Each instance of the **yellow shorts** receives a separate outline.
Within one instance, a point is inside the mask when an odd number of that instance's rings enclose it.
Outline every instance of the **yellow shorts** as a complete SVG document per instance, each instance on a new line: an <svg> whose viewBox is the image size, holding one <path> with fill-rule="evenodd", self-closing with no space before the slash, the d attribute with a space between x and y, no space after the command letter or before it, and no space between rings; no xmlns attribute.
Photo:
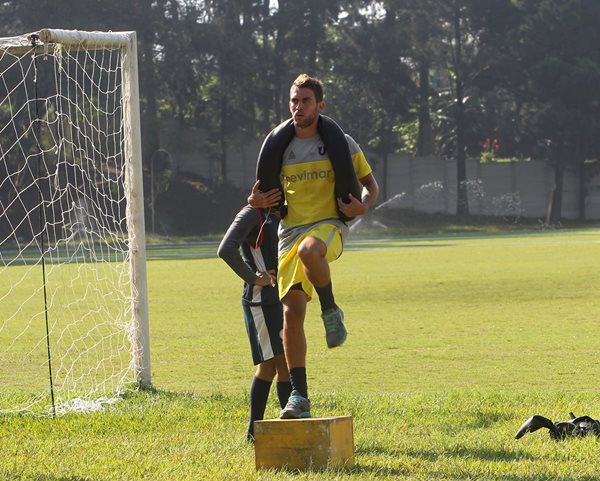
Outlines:
<svg viewBox="0 0 600 481"><path fill-rule="evenodd" d="M302 264L298 255L298 247L302 241L307 237L314 237L323 241L327 247L326 260L330 263L337 259L342 253L343 249L342 234L339 227L332 224L323 223L316 226L309 230L297 240L289 251L279 257L278 264L278 286L280 300L284 297L292 286L301 283L302 289L307 295L310 301L313 291L313 286L306 276Z"/></svg>

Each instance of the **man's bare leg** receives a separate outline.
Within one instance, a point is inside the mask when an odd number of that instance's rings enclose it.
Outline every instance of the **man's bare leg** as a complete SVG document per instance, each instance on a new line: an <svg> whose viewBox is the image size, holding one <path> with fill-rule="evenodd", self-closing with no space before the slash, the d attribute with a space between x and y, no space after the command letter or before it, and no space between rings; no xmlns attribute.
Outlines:
<svg viewBox="0 0 600 481"><path fill-rule="evenodd" d="M327 246L322 240L308 235L300 244L298 248L298 255L302 263L305 274L308 279L313 285L319 297L322 312L321 316L325 326L327 343L330 348L339 346L346 340L347 332L343 322L344 319L342 310L336 305L332 289L330 270L326 257L327 253Z"/></svg>
<svg viewBox="0 0 600 481"><path fill-rule="evenodd" d="M306 311L307 295L303 290L293 287L288 292L282 300L284 311L283 345L293 390L285 407L281 412L280 417L284 419L310 417L310 403L308 399L308 393L306 373L306 357L307 347L304 329L304 323Z"/></svg>
<svg viewBox="0 0 600 481"><path fill-rule="evenodd" d="M307 299L306 293L300 289L291 288L282 300L284 320L283 333L283 343L286 360L289 369L300 367L305 367L307 347L304 329L304 323L306 311Z"/></svg>
<svg viewBox="0 0 600 481"><path fill-rule="evenodd" d="M300 244L298 248L298 255L303 265L304 271L309 281L317 288L324 287L331 282L329 264L326 259L327 247L325 243L320 239L308 236Z"/></svg>

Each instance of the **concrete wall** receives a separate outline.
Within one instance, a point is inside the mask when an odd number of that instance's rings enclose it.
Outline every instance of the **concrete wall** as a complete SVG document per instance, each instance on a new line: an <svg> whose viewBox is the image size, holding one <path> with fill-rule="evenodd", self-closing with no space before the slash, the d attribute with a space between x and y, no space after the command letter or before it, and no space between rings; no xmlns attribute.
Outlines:
<svg viewBox="0 0 600 481"><path fill-rule="evenodd" d="M554 182L554 171L546 162L539 160L518 162L481 164L474 160L468 160L467 165L467 189L469 196L469 209L472 214L499 215L509 215L529 217L545 217ZM395 156L390 159L386 184L387 197L401 196L397 199L398 205L425 212L437 212L456 213L456 161L437 158L414 158L407 156ZM567 170L564 175L562 216L567 219L576 219L579 215L579 184L576 171ZM600 219L600 174L589 178L586 200L586 219ZM377 180L383 185L383 179L376 173Z"/></svg>
<svg viewBox="0 0 600 481"><path fill-rule="evenodd" d="M534 217L545 217L554 181L554 171L545 161L530 161L482 164L470 159L467 163L467 185L470 213L474 214ZM434 157L416 158L407 155L389 156L386 180L381 174L382 166L376 156L371 155L372 162L375 166L375 175L381 186L385 185L387 200L395 197L394 201L398 206L431 213L437 212L456 213L456 161ZM576 219L579 215L578 209L579 187L576 171L567 170L564 175L562 216L568 219ZM586 219L600 219L600 173L590 177L588 181L586 200Z"/></svg>
<svg viewBox="0 0 600 481"><path fill-rule="evenodd" d="M545 217L554 180L554 171L543 161L531 161L481 164L471 159L467 164L469 207L472 214L534 217ZM393 199L398 206L431 213L435 212L456 213L456 162L435 157L415 158L409 155L389 155L387 176L384 180L382 160L375 154L367 152L367 157L374 169L374 173L381 186L385 184L386 200ZM229 144L227 171L228 181L243 189L249 190L254 183L256 160L261 144L260 140L250 144L241 142ZM189 153L177 152L177 146L172 146L179 170L192 172L211 178L219 173L218 159L209 158L204 152ZM567 170L564 176L563 207L563 218L572 219L578 218L578 180L575 172ZM586 219L600 219L600 173L589 178L586 200Z"/></svg>

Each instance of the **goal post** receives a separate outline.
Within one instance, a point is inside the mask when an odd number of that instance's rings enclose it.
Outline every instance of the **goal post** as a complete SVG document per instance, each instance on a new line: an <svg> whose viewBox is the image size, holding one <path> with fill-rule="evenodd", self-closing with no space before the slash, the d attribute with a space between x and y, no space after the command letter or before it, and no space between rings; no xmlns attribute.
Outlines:
<svg viewBox="0 0 600 481"><path fill-rule="evenodd" d="M136 32L93 32L47 29L25 35L0 39L0 278L0 386L0 412L65 412L69 410L89 410L117 398L129 384L150 388L151 375L143 187Z"/></svg>
<svg viewBox="0 0 600 481"><path fill-rule="evenodd" d="M132 230L130 231L131 255L131 272L132 284L138 295L134 297L134 304L133 308L135 321L137 326L135 342L137 355L135 356L137 381L140 386L146 388L151 386L150 342L147 291L147 283L145 241L145 225L144 212L141 140L140 123L137 48L136 32L131 32L128 36L128 47L124 51L124 109L125 125L129 127L129 132L125 136L125 146L126 158L131 159L129 163L131 196L130 201Z"/></svg>

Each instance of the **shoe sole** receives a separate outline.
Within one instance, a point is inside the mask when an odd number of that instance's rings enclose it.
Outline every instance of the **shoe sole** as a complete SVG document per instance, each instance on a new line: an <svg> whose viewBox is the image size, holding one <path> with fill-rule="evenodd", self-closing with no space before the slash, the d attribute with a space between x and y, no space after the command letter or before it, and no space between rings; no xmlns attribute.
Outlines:
<svg viewBox="0 0 600 481"><path fill-rule="evenodd" d="M282 412L280 415L280 419L304 419L309 418L311 417L310 412L303 412L299 414L301 415L295 415L292 413L286 412Z"/></svg>
<svg viewBox="0 0 600 481"><path fill-rule="evenodd" d="M347 331L346 331L342 339L339 341L333 343L327 342L328 348L333 348L341 346L346 340L347 338Z"/></svg>

